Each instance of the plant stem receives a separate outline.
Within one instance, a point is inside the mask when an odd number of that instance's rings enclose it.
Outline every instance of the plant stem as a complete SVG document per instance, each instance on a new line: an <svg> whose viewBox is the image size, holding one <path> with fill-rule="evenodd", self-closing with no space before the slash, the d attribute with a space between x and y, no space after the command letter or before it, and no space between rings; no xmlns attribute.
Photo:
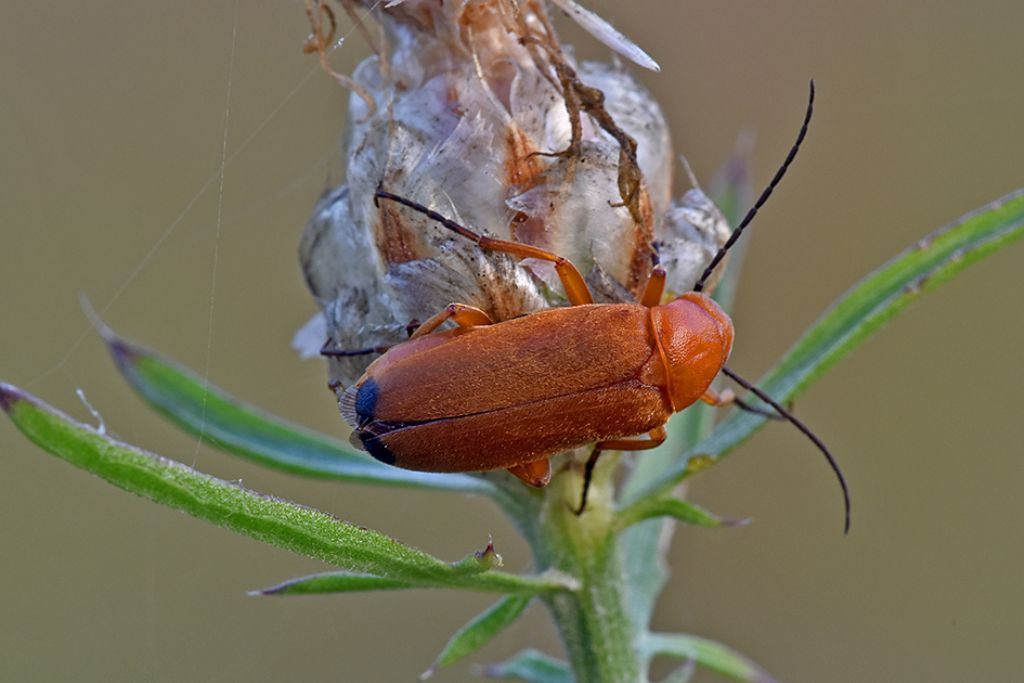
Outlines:
<svg viewBox="0 0 1024 683"><path fill-rule="evenodd" d="M585 513L578 516L574 513L582 488L582 475L568 473L555 477L538 521L538 533L530 535L537 541L533 549L540 566L557 568L579 579L582 583L579 591L544 598L561 635L577 681L591 683L621 683L641 680L641 662L637 646L639 635L625 604L625 577L619 556L613 526L613 488L611 476L615 458L608 456L595 473Z"/></svg>

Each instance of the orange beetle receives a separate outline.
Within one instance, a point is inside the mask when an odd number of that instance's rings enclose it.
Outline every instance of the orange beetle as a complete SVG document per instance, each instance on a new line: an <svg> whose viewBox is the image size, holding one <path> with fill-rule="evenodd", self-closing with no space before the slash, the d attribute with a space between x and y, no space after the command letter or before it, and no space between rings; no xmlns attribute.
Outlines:
<svg viewBox="0 0 1024 683"><path fill-rule="evenodd" d="M813 109L814 83L799 137L772 181L701 276L693 291L661 305L666 271L655 268L638 304L595 304L582 276L571 262L539 247L482 236L415 202L379 189L374 197L397 202L426 215L486 250L553 262L571 305L495 323L480 309L455 302L422 324L408 341L388 349L340 399L341 414L354 428L353 441L383 463L408 469L439 472L460 472L505 469L532 486L544 487L551 478L550 456L591 443L597 444L587 464L579 512L584 510L589 479L601 450L642 450L655 447L666 439L665 424L672 415L700 400L716 406L733 403L746 410L755 410L726 391L719 397L709 386L721 371L760 397L812 439L828 459L842 484L848 529L849 501L844 478L828 450L807 428L779 404L725 367L733 343L733 323L715 302L700 292L706 280L779 182L805 136ZM436 331L447 320L456 323L456 328ZM328 355L347 355L358 352L324 352Z"/></svg>

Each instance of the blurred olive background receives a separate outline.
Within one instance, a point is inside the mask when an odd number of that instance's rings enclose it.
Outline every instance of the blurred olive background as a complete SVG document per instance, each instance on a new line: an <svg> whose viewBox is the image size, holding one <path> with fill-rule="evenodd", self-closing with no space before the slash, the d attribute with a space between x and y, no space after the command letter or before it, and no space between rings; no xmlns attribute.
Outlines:
<svg viewBox="0 0 1024 683"><path fill-rule="evenodd" d="M528 550L491 505L474 499L315 482L270 472L199 446L143 407L121 381L79 308L79 292L88 296L117 331L194 367L237 396L328 433L344 434L318 360L301 362L289 347L291 334L316 311L297 268L295 250L304 221L321 190L338 180L345 96L299 49L307 30L301 1L237 4L226 2L123 3L7 2L0 9L0 188L0 326L0 378L21 385L81 419L91 419L73 392L81 387L115 435L224 478L312 505L454 560L494 538L510 570L528 569ZM1020 403L1024 245L1017 244L982 262L912 307L801 397L796 409L836 451L853 488L853 530L842 537L839 493L821 458L795 430L773 424L721 465L692 480L691 496L721 514L755 517L755 524L735 530L680 529L670 560L674 577L657 610L656 626L708 635L748 654L785 682L1017 680L1024 608L1020 578L1024 547L1018 489L1024 473ZM755 131L754 182L763 184L783 157L800 121L809 77L817 79L820 105L807 144L783 186L755 224L736 309L735 370L757 378L845 288L925 233L1024 183L1024 4L1011 0L981 2L591 1L587 5L617 24L662 63L662 74L639 74L665 106L678 147L705 181L724 162L741 130ZM44 454L0 420L0 543L0 680L237 680L410 681L425 668L452 632L491 601L491 596L427 591L300 599L252 598L245 591L323 567L135 498ZM495 660L530 645L560 652L544 611L536 609L475 660ZM221 224L217 243L218 186L233 28L237 27ZM603 57L605 50L562 19L559 27L584 57ZM369 51L355 35L334 60L345 71ZM462 664L437 680L474 680Z"/></svg>

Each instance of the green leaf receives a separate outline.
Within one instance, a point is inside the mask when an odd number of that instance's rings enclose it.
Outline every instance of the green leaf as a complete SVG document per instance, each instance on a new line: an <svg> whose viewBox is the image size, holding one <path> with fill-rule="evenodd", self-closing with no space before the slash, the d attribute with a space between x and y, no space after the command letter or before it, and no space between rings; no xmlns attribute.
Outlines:
<svg viewBox="0 0 1024 683"><path fill-rule="evenodd" d="M696 671L696 661L688 658L683 664L675 669L660 682L662 683L689 683Z"/></svg>
<svg viewBox="0 0 1024 683"><path fill-rule="evenodd" d="M343 572L325 572L294 578L268 588L252 591L251 595L305 595L431 587L436 584L402 579L391 578L341 571ZM550 569L540 574L530 577L518 577L528 579L519 592L528 595L543 592L553 592L576 589L578 582L558 570ZM486 571L481 569L476 572L467 571L463 562L450 565L456 574L466 576ZM511 590L504 592L517 592Z"/></svg>
<svg viewBox="0 0 1024 683"><path fill-rule="evenodd" d="M132 387L147 403L184 430L201 436L217 448L275 468L303 475L372 484L450 490L499 496L498 489L489 482L466 474L440 474L412 471L388 466L329 437L293 424L235 399L222 390L205 382L193 372L166 358L119 338L107 328L100 329L119 370Z"/></svg>
<svg viewBox="0 0 1024 683"><path fill-rule="evenodd" d="M77 422L12 385L0 384L0 406L28 438L49 452L125 490L256 539L355 572L414 583L421 586L447 587L496 592L521 592L531 594L575 588L572 581L514 575L489 569L489 562L482 559L474 570L463 563L451 564L376 532L351 525L323 512L246 489L196 471L184 465L115 440L97 430Z"/></svg>
<svg viewBox="0 0 1024 683"><path fill-rule="evenodd" d="M566 662L534 649L526 649L506 661L488 666L482 669L481 674L489 678L524 681L531 683L574 683L574 678Z"/></svg>
<svg viewBox="0 0 1024 683"><path fill-rule="evenodd" d="M732 679L752 683L774 683L774 679L753 662L726 646L708 639L684 634L655 634L648 635L644 642L644 648L648 657L661 655L695 661L697 665L712 670Z"/></svg>
<svg viewBox="0 0 1024 683"><path fill-rule="evenodd" d="M743 519L737 520L721 517L710 512L699 505L667 495L647 496L619 513L616 524L620 530L645 520L661 517L670 517L688 524L710 528L742 526L749 523L749 519Z"/></svg>
<svg viewBox="0 0 1024 683"><path fill-rule="evenodd" d="M532 596L524 595L510 595L503 598L468 623L451 638L432 665L421 676L421 681L429 678L438 670L454 663L475 652L519 618L531 601Z"/></svg>
<svg viewBox="0 0 1024 683"><path fill-rule="evenodd" d="M935 231L854 286L814 323L758 385L778 401L786 401L794 397L887 321L919 297L981 258L1024 236L1024 190L1019 190L963 217L955 223ZM658 479L634 494L633 500L670 488L686 476L716 461L753 434L765 421L765 417L735 410L712 434L690 450Z"/></svg>
<svg viewBox="0 0 1024 683"><path fill-rule="evenodd" d="M271 587L250 592L250 595L304 595L332 593L359 592L413 588L417 586L412 582L398 579L341 571L336 572L325 572L288 580Z"/></svg>

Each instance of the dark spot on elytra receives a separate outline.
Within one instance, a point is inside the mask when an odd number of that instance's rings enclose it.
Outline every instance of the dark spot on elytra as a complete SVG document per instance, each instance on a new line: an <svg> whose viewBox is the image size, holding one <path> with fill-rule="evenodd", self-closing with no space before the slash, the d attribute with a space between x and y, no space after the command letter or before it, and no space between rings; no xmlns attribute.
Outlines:
<svg viewBox="0 0 1024 683"><path fill-rule="evenodd" d="M379 437L367 432L360 432L359 437L367 451L372 457L385 464L390 465L394 465L396 461L395 455L389 450L385 444L380 441Z"/></svg>
<svg viewBox="0 0 1024 683"><path fill-rule="evenodd" d="M375 380L370 376L361 386L357 394L355 405L356 413L359 419L359 424L363 425L373 420L375 410L379 395L379 389Z"/></svg>

